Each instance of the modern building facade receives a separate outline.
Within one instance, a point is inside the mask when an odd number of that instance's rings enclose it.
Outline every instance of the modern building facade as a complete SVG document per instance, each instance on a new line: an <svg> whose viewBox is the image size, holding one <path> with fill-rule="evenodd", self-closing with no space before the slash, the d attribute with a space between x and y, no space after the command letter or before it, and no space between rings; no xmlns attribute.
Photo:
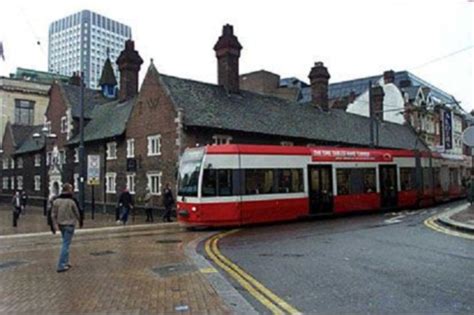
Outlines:
<svg viewBox="0 0 474 315"><path fill-rule="evenodd" d="M88 10L84 10L58 20L51 23L49 29L48 64L48 70L63 75L72 76L74 72L79 72L83 71L86 84L89 88L95 89L99 87L99 81L105 60L110 56L116 77L120 76L115 62L121 51L123 50L125 41L131 38L132 34L129 26Z"/></svg>

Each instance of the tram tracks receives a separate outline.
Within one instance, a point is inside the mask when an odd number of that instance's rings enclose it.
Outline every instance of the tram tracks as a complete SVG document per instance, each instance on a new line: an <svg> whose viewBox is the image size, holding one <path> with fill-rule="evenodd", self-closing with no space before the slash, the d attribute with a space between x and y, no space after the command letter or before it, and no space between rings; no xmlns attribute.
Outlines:
<svg viewBox="0 0 474 315"><path fill-rule="evenodd" d="M222 254L219 249L218 243L222 238L240 231L237 229L215 235L206 241L205 246L205 250L207 254L212 260L212 261L228 274L232 278L236 281L252 296L260 303L274 314L300 314L302 313L271 291L240 267L235 264Z"/></svg>

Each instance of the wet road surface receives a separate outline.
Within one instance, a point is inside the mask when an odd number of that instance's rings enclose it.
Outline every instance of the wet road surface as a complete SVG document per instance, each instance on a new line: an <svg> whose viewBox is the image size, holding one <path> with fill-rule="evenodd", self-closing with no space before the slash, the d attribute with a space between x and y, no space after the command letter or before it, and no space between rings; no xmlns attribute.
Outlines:
<svg viewBox="0 0 474 315"><path fill-rule="evenodd" d="M423 223L425 219L442 210L460 204L456 203L426 210L357 216L248 228L222 239L219 244L222 253L253 276L264 285L297 309L305 313L398 313L461 313L472 314L474 310L474 241L440 233L427 228ZM265 313L269 311L244 291L240 290L259 312Z"/></svg>

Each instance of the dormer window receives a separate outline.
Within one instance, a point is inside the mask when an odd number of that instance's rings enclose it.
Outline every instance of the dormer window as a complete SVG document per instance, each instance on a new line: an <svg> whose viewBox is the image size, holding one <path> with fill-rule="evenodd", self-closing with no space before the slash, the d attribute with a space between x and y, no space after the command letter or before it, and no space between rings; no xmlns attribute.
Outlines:
<svg viewBox="0 0 474 315"><path fill-rule="evenodd" d="M67 116L63 116L61 119L61 133L67 133L68 129L68 120Z"/></svg>

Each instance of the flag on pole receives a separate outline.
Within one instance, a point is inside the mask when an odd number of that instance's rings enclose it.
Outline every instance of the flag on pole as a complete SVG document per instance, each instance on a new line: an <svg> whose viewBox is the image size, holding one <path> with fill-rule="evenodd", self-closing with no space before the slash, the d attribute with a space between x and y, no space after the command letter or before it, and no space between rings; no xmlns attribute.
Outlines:
<svg viewBox="0 0 474 315"><path fill-rule="evenodd" d="M4 51L3 47L3 43L4 42L0 41L0 56L3 60L4 62L5 60Z"/></svg>

